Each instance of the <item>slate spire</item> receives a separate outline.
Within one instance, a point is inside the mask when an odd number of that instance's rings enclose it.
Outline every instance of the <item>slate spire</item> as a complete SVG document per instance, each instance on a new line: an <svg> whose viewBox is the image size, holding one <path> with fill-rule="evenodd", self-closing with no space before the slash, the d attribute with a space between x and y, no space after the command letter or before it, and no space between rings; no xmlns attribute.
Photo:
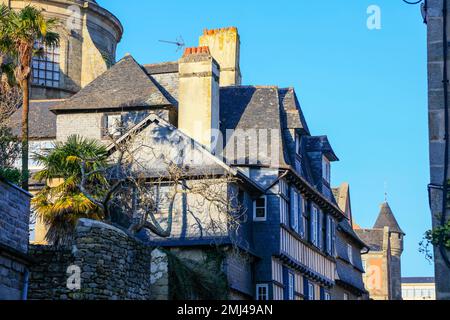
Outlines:
<svg viewBox="0 0 450 320"><path fill-rule="evenodd" d="M386 226L390 228L391 232L396 232L405 235L405 234L400 227L387 201L386 200L381 206L380 212L378 217L373 228L376 229L382 229Z"/></svg>

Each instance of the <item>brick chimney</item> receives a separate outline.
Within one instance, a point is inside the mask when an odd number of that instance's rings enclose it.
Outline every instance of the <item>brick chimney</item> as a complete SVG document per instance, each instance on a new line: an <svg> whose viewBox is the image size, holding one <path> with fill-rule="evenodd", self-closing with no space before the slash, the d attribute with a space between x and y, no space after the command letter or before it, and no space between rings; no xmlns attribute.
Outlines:
<svg viewBox="0 0 450 320"><path fill-rule="evenodd" d="M199 43L200 46L208 46L213 57L220 64L220 86L230 86L241 85L240 58L240 39L237 27L226 28L210 30L206 29L200 38Z"/></svg>
<svg viewBox="0 0 450 320"><path fill-rule="evenodd" d="M218 64L211 55L209 48L205 46L201 47L186 49L183 56L179 61L179 103L178 126L180 130L198 142L211 149L211 144L214 139L213 136L219 129L219 90L220 68Z"/></svg>

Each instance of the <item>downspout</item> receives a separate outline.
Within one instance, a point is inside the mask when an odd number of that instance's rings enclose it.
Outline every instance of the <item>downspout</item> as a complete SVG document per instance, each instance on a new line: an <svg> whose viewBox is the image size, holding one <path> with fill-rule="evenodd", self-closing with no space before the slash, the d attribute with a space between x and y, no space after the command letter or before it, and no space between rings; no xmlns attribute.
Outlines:
<svg viewBox="0 0 450 320"><path fill-rule="evenodd" d="M27 267L25 267L24 277L24 281L22 291L22 295L21 300L28 300L28 296L29 278L29 271Z"/></svg>

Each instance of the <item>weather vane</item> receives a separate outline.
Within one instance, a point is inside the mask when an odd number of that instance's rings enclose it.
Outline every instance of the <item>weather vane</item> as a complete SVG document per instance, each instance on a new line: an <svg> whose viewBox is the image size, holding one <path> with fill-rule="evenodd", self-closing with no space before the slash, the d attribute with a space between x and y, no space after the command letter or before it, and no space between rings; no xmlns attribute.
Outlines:
<svg viewBox="0 0 450 320"><path fill-rule="evenodd" d="M385 197L385 201L387 204L388 198L388 185L386 180L384 184L385 194L384 193Z"/></svg>
<svg viewBox="0 0 450 320"><path fill-rule="evenodd" d="M165 43L172 44L177 46L177 48L176 52L180 51L184 46L185 48L185 43L183 38L181 37L183 36L179 36L176 40L176 41L159 40L159 42Z"/></svg>

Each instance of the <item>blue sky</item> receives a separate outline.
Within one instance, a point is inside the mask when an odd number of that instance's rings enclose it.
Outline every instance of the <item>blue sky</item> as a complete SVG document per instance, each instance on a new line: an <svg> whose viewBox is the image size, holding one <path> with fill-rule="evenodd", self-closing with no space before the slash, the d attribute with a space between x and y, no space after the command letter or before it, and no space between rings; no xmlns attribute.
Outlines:
<svg viewBox="0 0 450 320"><path fill-rule="evenodd" d="M387 182L388 200L401 226L407 234L403 259L403 276L433 276L433 268L418 251L418 244L431 222L428 205L427 186L429 180L428 157L426 54L426 27L423 23L419 7L407 5L400 0L350 0L346 1L324 0L320 1L286 0L281 2L248 0L206 1L142 0L114 1L97 1L115 14L123 22L125 33L116 57L131 53L141 64L177 60L182 52L175 52L175 47L157 40L174 40L181 35L188 46L196 46L203 29L231 26L238 26L241 37L241 66L244 84L294 86L313 135L327 134L341 161L333 165L332 177L334 186L346 181L350 183L354 219L362 227L372 227L379 212L379 206L384 200L385 186ZM368 6L373 4L381 8L381 30L368 30L366 26Z"/></svg>

